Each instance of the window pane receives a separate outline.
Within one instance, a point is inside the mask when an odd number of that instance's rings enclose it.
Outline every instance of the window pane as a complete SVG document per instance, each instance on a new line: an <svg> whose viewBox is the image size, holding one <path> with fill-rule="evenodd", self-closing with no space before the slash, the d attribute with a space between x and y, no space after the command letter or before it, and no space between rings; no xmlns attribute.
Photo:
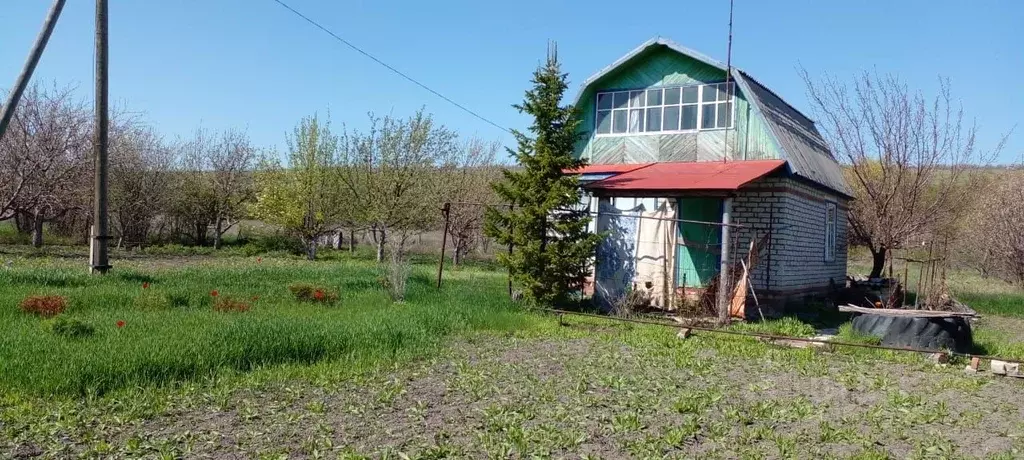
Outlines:
<svg viewBox="0 0 1024 460"><path fill-rule="evenodd" d="M614 110L613 113L613 133L625 133L628 124L627 121L627 110Z"/></svg>
<svg viewBox="0 0 1024 460"><path fill-rule="evenodd" d="M646 116L646 131L651 132L661 131L662 113L662 108L658 107L654 108L648 108ZM650 95L648 95L648 100L650 100Z"/></svg>
<svg viewBox="0 0 1024 460"><path fill-rule="evenodd" d="M697 123L698 105L687 105L682 107L682 119L681 130L693 130L697 128Z"/></svg>
<svg viewBox="0 0 1024 460"><path fill-rule="evenodd" d="M664 104L668 105L673 104L678 104L680 99L680 88L668 88L664 90Z"/></svg>
<svg viewBox="0 0 1024 460"><path fill-rule="evenodd" d="M716 119L716 104L702 104L701 127L703 129L712 129L715 127Z"/></svg>
<svg viewBox="0 0 1024 460"><path fill-rule="evenodd" d="M719 85L719 101L729 101L729 92L733 85L731 82L727 85L725 84Z"/></svg>
<svg viewBox="0 0 1024 460"><path fill-rule="evenodd" d="M598 134L606 134L611 132L611 111L598 111L597 113L596 130Z"/></svg>
<svg viewBox="0 0 1024 460"><path fill-rule="evenodd" d="M630 94L630 107L644 107L644 91L631 91Z"/></svg>
<svg viewBox="0 0 1024 460"><path fill-rule="evenodd" d="M698 102L698 88L700 87L694 86L682 88L682 103L694 103Z"/></svg>
<svg viewBox="0 0 1024 460"><path fill-rule="evenodd" d="M663 125L663 129L666 131L673 131L679 129L679 122L680 110L679 106L667 106L664 108Z"/></svg>
<svg viewBox="0 0 1024 460"><path fill-rule="evenodd" d="M717 126L720 128L728 128L731 124L731 103L726 102L724 103L718 103L718 119Z"/></svg>
<svg viewBox="0 0 1024 460"><path fill-rule="evenodd" d="M634 133L639 132L643 132L644 124L644 109L631 109L629 119L629 132Z"/></svg>
<svg viewBox="0 0 1024 460"><path fill-rule="evenodd" d="M628 103L629 97L628 92L615 92L614 95L614 108L626 108Z"/></svg>
<svg viewBox="0 0 1024 460"><path fill-rule="evenodd" d="M657 89L655 90L647 90L647 106L654 106L662 104L662 89Z"/></svg>
<svg viewBox="0 0 1024 460"><path fill-rule="evenodd" d="M612 103L613 97L611 93L603 93L598 95L597 104L598 110L606 110L612 108Z"/></svg>
<svg viewBox="0 0 1024 460"><path fill-rule="evenodd" d="M717 85L703 85L702 88L702 102L713 102L717 100Z"/></svg>

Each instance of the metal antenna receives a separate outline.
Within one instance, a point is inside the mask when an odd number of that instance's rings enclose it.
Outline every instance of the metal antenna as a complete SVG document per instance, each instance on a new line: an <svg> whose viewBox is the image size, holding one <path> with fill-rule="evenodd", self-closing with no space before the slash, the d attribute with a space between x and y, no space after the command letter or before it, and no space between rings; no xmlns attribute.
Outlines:
<svg viewBox="0 0 1024 460"><path fill-rule="evenodd" d="M735 110L733 102L733 93L731 82L731 54L733 35L733 10L734 0L730 0L729 7L728 39L727 42L727 69L725 81L727 95L727 99L730 113L728 115L730 124L735 125L735 121L733 117ZM727 162L729 155L729 129L727 128L724 135L725 147L723 162Z"/></svg>

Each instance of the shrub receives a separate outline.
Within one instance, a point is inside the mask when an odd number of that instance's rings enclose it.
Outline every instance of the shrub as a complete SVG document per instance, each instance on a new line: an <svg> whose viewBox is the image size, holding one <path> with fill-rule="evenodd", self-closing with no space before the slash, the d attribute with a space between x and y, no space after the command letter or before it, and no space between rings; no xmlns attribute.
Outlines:
<svg viewBox="0 0 1024 460"><path fill-rule="evenodd" d="M61 296L51 295L46 296L32 296L24 298L20 304L20 309L25 312L36 314L45 318L51 318L65 311L67 306L67 302L65 298Z"/></svg>
<svg viewBox="0 0 1024 460"><path fill-rule="evenodd" d="M95 333L95 328L89 324L77 319L71 319L63 317L58 317L48 326L54 334L70 338L75 338L91 336Z"/></svg>
<svg viewBox="0 0 1024 460"><path fill-rule="evenodd" d="M215 298L213 310L219 312L248 312L251 308L251 304L247 302L233 299L226 297Z"/></svg>
<svg viewBox="0 0 1024 460"><path fill-rule="evenodd" d="M288 286L288 288L296 299L301 302L308 302L330 304L336 303L339 297L337 292L328 288L307 283L294 283Z"/></svg>

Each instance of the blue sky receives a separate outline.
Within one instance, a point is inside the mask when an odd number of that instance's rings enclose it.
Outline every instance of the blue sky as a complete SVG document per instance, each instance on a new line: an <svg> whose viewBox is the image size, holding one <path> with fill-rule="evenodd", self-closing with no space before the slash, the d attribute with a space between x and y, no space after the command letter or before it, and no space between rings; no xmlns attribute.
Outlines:
<svg viewBox="0 0 1024 460"><path fill-rule="evenodd" d="M170 139L187 134L197 126L246 128L256 144L283 149L285 136L303 115L330 110L334 123L364 128L367 112L407 115L424 105L441 122L464 134L511 143L511 136L467 114L347 48L270 0L111 0L111 98L128 109L141 112ZM557 0L393 2L365 1L285 0L336 33L433 88L503 126L523 128L529 121L510 107L521 99L532 71L544 55L547 39L556 40L574 95L579 82L649 38L660 35L725 61L728 2L723 0L660 2L640 5L615 1L566 2ZM1024 153L1024 2L1012 0L954 1L902 1L736 0L733 61L801 109L810 109L796 67L848 77L866 68L899 74L914 87L934 92L939 74L952 78L954 92L981 128L980 144L991 149L1000 134L1020 125L1000 160L1010 162ZM33 80L77 85L83 97L91 99L93 1L70 0ZM3 6L0 33L0 88L13 83L51 1L21 0Z"/></svg>

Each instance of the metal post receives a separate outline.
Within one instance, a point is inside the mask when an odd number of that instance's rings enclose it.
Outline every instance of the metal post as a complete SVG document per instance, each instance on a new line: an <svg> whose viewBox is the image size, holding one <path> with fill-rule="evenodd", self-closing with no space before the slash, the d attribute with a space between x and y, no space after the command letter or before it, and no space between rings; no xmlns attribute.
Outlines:
<svg viewBox="0 0 1024 460"><path fill-rule="evenodd" d="M513 289L512 276L511 271L508 275L508 293L510 298L514 297L513 296ZM514 245L510 240L508 247L508 255L511 256L513 252ZM509 211L510 213L514 211L514 204L509 204ZM509 228L511 234L513 229Z"/></svg>
<svg viewBox="0 0 1024 460"><path fill-rule="evenodd" d="M108 53L109 49L108 36L108 0L96 0L96 30L95 45L96 49L95 116L94 158L95 162L95 191L93 216L94 222L90 260L91 273L105 274L110 268L108 257L108 225L107 202L108 152Z"/></svg>
<svg viewBox="0 0 1024 460"><path fill-rule="evenodd" d="M5 104L3 105L0 117L0 140L2 140L9 124L24 92L39 61L58 20L66 0L54 0L45 20L41 31L31 49L22 71L17 78Z"/></svg>
<svg viewBox="0 0 1024 460"><path fill-rule="evenodd" d="M730 234L731 228L731 212L733 197L728 197L723 202L722 212L720 268L719 287L717 295L719 323L724 324L728 322L729 308L728 301L729 297L728 288L730 278L729 273L730 244L731 238Z"/></svg>
<svg viewBox="0 0 1024 460"><path fill-rule="evenodd" d="M451 203L446 202L442 209L445 221L444 230L442 239L441 254L440 253L437 281L437 288L440 289L442 281L442 275L446 249L447 237L449 232L450 220L450 207ZM455 249L457 252L458 248Z"/></svg>

